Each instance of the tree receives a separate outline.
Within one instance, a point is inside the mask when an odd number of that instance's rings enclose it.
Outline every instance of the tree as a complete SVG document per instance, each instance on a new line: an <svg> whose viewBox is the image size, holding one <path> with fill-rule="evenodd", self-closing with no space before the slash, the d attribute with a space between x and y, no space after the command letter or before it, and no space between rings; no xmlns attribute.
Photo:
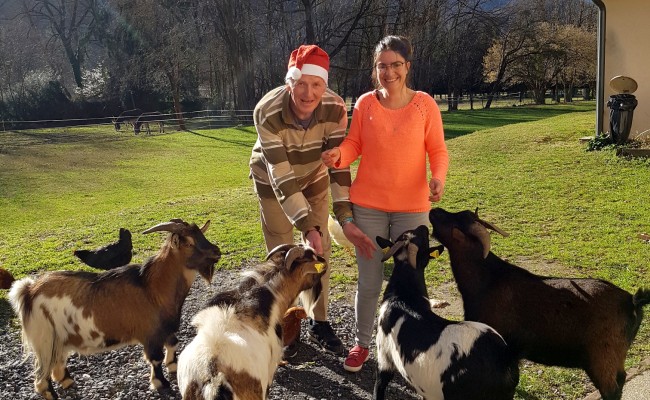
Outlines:
<svg viewBox="0 0 650 400"><path fill-rule="evenodd" d="M107 17L106 13L97 0L23 0L23 12L30 20L34 26L45 24L49 27L52 39L59 42L62 46L73 73L75 83L79 88L83 87L82 69L89 44L96 32L98 21Z"/></svg>

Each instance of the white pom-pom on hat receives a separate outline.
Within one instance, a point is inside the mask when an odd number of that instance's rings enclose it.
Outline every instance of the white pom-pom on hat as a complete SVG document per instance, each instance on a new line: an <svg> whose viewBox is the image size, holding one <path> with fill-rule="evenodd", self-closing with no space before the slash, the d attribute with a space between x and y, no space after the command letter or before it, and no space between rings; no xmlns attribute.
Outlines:
<svg viewBox="0 0 650 400"><path fill-rule="evenodd" d="M317 76L323 79L327 85L328 81L329 57L326 52L316 45L301 45L298 49L294 50L291 54L288 66L287 78L292 77L295 81L301 78L303 74Z"/></svg>
<svg viewBox="0 0 650 400"><path fill-rule="evenodd" d="M297 81L298 80L302 77L302 73L300 69L295 66L293 66L289 68L287 73L286 78L290 78Z"/></svg>

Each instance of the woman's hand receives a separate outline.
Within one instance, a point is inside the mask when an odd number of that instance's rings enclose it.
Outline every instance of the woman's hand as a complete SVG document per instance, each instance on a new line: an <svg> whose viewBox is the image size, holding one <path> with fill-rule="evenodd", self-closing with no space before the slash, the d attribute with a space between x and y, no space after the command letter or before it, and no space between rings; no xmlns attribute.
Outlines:
<svg viewBox="0 0 650 400"><path fill-rule="evenodd" d="M361 255L365 258L370 259L373 253L377 248L374 242L357 227L353 222L348 222L343 227L343 232L345 236L359 251Z"/></svg>
<svg viewBox="0 0 650 400"><path fill-rule="evenodd" d="M335 147L335 148L322 152L321 157L323 163L329 168L333 168L335 164L339 161L341 154L339 147Z"/></svg>
<svg viewBox="0 0 650 400"><path fill-rule="evenodd" d="M438 202L441 200L444 190L444 186L440 180L436 178L432 178L429 183L429 187L430 191L429 200L433 202Z"/></svg>

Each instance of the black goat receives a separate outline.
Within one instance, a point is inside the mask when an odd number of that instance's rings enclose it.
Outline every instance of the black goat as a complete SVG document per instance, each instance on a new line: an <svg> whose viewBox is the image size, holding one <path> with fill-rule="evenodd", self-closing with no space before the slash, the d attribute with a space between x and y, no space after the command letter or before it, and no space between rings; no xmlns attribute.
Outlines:
<svg viewBox="0 0 650 400"><path fill-rule="evenodd" d="M536 275L501 259L490 251L490 237L488 229L507 235L497 227L479 218L477 212L467 211L451 213L439 208L430 210L429 218L433 228L433 236L445 246L449 252L452 270L464 303L465 319L486 323L496 329L517 352L519 357L543 364L584 369L605 400L620 400L626 376L624 365L627 352L638 331L643 315L642 307L650 302L650 290L640 289L633 295L605 280L549 277Z"/></svg>

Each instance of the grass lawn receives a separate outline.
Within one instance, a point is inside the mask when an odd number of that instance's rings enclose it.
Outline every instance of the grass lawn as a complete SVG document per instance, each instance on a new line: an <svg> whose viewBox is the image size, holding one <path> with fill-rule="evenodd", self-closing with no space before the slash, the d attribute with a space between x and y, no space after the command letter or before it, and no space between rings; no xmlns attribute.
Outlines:
<svg viewBox="0 0 650 400"><path fill-rule="evenodd" d="M257 206L248 175L248 160L256 135L252 127L135 136L103 126L22 132L0 132L0 265L18 277L43 270L85 268L71 254L75 248L93 248L114 241L121 226L133 231L134 262L142 261L160 246L160 234L139 235L144 229L175 217L200 224L209 219L213 222L206 236L221 247L224 256L217 267L234 269L264 256ZM647 193L650 186L650 162L618 159L611 150L588 153L578 139L593 134L595 115L593 102L567 106L522 107L443 113L451 161L445 196L439 206L453 211L479 207L480 215L512 234L507 238L493 235L493 251L498 255L540 273L565 276L587 276L607 279L631 292L641 285L650 286L650 244L638 238L639 233L650 233L650 210ZM578 371L527 364L523 368L517 399L580 399L586 394L585 375ZM337 247L332 258L335 290L348 293L353 290L356 273L351 255ZM442 286L454 286L446 254L431 263L427 277L432 295ZM647 317L627 360L632 366L650 355L650 324ZM0 316L10 315L5 291L0 291Z"/></svg>

